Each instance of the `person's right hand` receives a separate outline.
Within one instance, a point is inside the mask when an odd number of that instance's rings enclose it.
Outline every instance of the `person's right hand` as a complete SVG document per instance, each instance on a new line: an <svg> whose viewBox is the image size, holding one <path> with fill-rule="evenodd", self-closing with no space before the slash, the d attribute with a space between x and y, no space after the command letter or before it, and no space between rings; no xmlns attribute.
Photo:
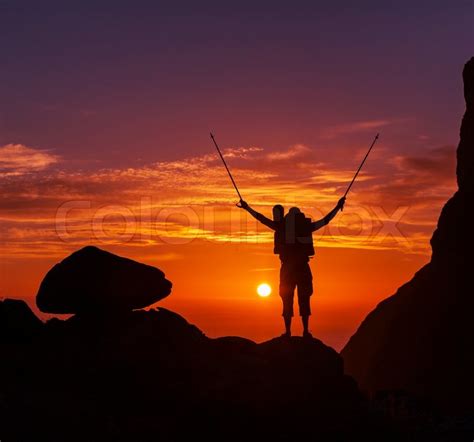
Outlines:
<svg viewBox="0 0 474 442"><path fill-rule="evenodd" d="M337 204L337 206L342 212L345 203L346 199L347 198L344 197L340 198L340 199Z"/></svg>
<svg viewBox="0 0 474 442"><path fill-rule="evenodd" d="M241 201L237 204L237 207L245 209L245 210L248 209L249 205L243 200L239 200Z"/></svg>

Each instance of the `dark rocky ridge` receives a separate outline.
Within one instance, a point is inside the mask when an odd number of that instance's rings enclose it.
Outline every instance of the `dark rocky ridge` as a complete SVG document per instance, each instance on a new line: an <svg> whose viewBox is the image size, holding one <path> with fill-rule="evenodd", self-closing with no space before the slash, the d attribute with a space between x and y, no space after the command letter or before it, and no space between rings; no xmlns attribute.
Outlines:
<svg viewBox="0 0 474 442"><path fill-rule="evenodd" d="M472 228L474 193L474 57L464 67L463 73L466 108L460 131L460 140L457 152L457 177L459 189L443 208L431 242L433 252L431 262L417 272L413 279L399 289L396 294L381 302L367 317L342 351L347 373L355 377L362 388L372 393L382 390L401 389L418 396L429 398L448 412L474 412L474 331L472 315L474 310L474 279L471 272L474 243Z"/></svg>
<svg viewBox="0 0 474 442"><path fill-rule="evenodd" d="M2 301L0 299L0 343L4 342L12 343L10 342L22 343L30 341L35 334L39 332L42 327L42 322L37 318L24 301L11 299L6 299Z"/></svg>
<svg viewBox="0 0 474 442"><path fill-rule="evenodd" d="M344 374L342 358L319 340L298 338L284 339L279 338L260 344L238 337L211 339L177 314L164 309L145 311L117 312L113 315L75 316L65 321L53 319L40 327L25 346L12 345L13 335L7 348L0 343L0 350L4 357L0 370L0 435L3 440L81 441L86 440L187 440L191 437L209 440L291 440L298 435L326 436L325 440L370 432L378 431L378 426L369 425L370 419L355 381ZM26 317L21 323L30 323Z"/></svg>

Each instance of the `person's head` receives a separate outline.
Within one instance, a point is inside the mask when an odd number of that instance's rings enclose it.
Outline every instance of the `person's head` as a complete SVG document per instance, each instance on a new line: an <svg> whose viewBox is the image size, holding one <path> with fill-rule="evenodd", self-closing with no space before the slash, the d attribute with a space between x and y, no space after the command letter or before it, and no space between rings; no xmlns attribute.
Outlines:
<svg viewBox="0 0 474 442"><path fill-rule="evenodd" d="M280 221L283 219L284 215L284 209L282 205L278 204L274 206L272 210L273 210L273 220L276 221Z"/></svg>
<svg viewBox="0 0 474 442"><path fill-rule="evenodd" d="M300 209L296 207L291 207L285 216L285 221L288 225L288 223L293 224L295 221L298 215L302 213Z"/></svg>
<svg viewBox="0 0 474 442"><path fill-rule="evenodd" d="M301 210L297 207L293 207L289 209L288 215L292 216L296 216L294 215L301 213Z"/></svg>

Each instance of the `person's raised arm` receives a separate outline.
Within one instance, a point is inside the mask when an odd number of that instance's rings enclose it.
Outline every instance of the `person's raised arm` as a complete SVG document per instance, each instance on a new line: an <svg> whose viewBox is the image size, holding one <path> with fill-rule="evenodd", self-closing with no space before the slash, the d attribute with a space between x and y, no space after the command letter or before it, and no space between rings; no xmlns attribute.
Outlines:
<svg viewBox="0 0 474 442"><path fill-rule="evenodd" d="M277 228L277 223L274 221L268 218L251 208L245 201L241 200L239 205L237 206L245 210L250 213L253 217L266 226L272 229L272 230L276 230Z"/></svg>
<svg viewBox="0 0 474 442"><path fill-rule="evenodd" d="M342 197L338 202L335 208L326 215L326 216L319 220L312 223L312 231L315 231L328 224L336 215L339 211L343 209L345 201L345 197Z"/></svg>

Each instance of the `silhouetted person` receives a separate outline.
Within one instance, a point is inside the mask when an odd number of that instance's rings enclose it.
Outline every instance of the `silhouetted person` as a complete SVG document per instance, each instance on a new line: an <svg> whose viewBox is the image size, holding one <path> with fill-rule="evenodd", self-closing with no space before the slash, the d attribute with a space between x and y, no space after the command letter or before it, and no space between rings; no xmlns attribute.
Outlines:
<svg viewBox="0 0 474 442"><path fill-rule="evenodd" d="M279 255L281 261L279 293L283 303L283 315L285 326L285 332L283 336L291 336L291 323L293 315L293 306L294 290L298 287L298 297L299 311L303 325L303 336L307 337L311 336L308 328L309 318L311 314L310 303L310 298L313 292L312 275L309 263L309 257L314 255L312 236L313 232L328 224L343 207L345 202L344 196L338 202L334 209L321 219L313 222L308 218L296 207L291 208L285 217L283 206L279 205L273 206L273 221L254 210L244 201L240 201L240 207L246 210L259 221L274 231L274 253Z"/></svg>

